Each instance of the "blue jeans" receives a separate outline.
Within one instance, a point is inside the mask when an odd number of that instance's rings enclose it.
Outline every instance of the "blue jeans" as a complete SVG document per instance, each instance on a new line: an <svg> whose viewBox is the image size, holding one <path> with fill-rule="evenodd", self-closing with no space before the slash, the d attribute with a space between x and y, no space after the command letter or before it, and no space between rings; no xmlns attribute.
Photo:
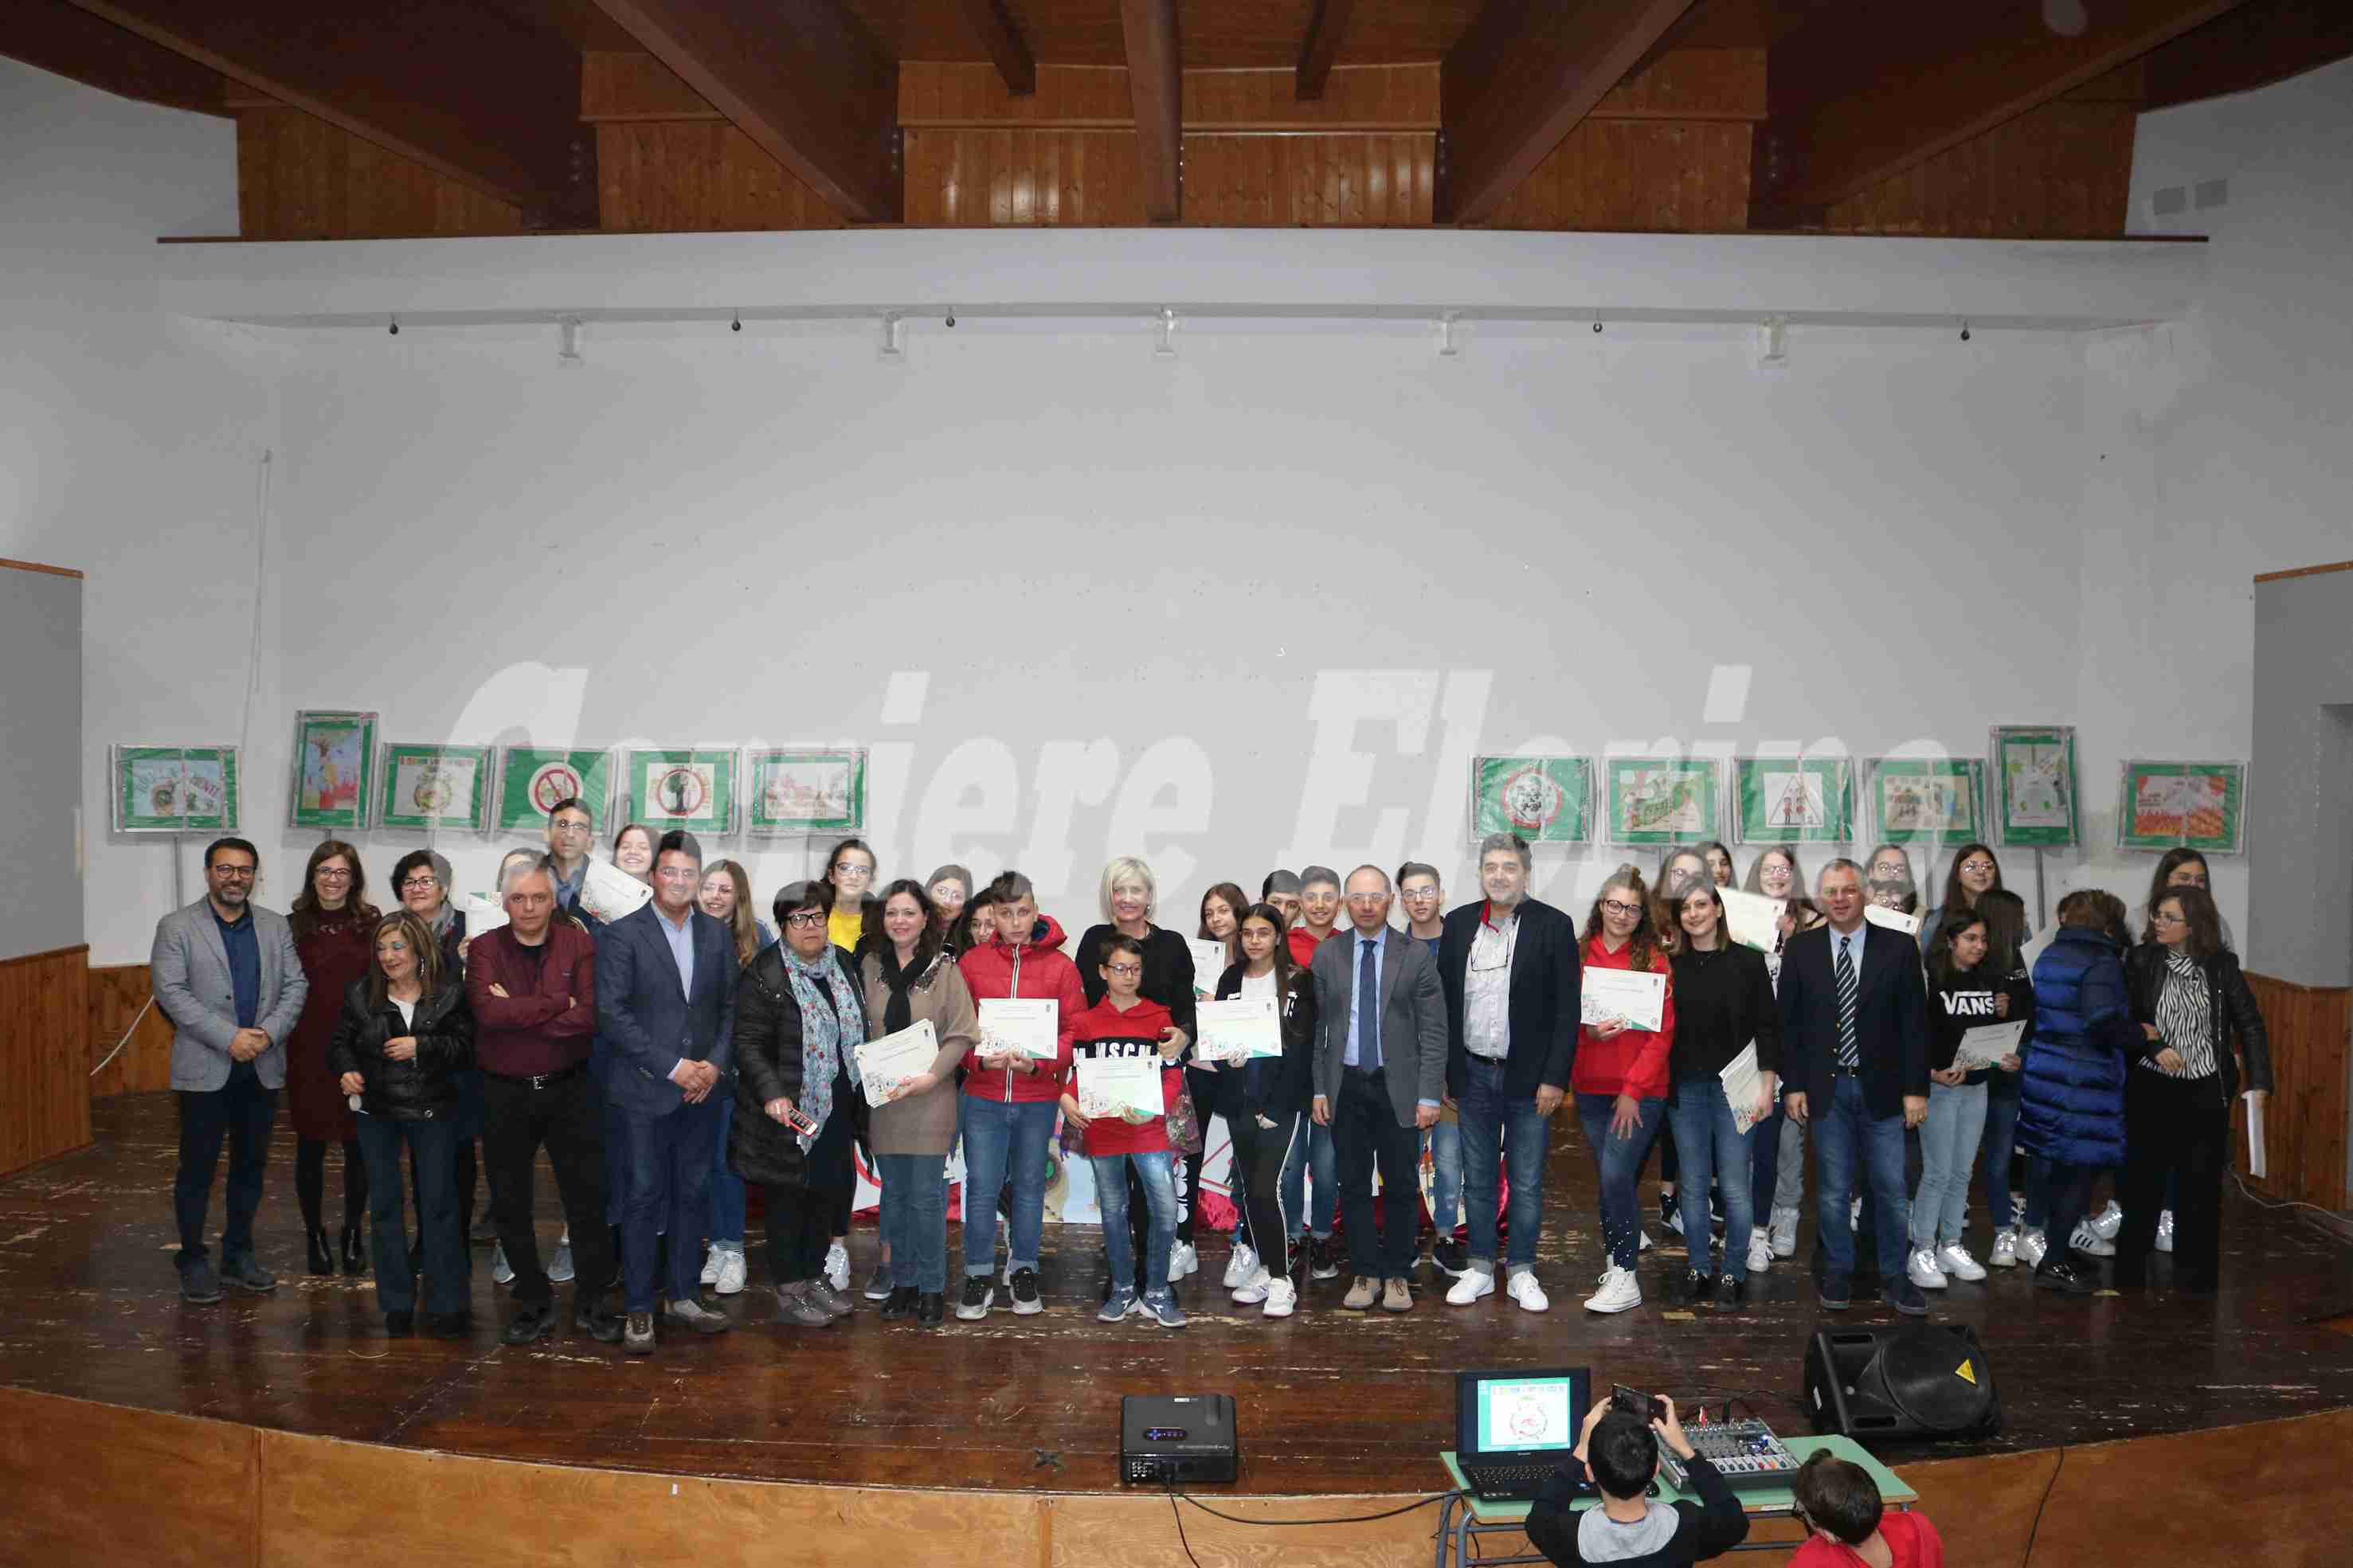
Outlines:
<svg viewBox="0 0 2353 1568"><path fill-rule="evenodd" d="M672 1300L691 1301L699 1298L702 1258L691 1241L707 1215L718 1110L709 1102L685 1105L660 1116L618 1108L612 1110L610 1126L620 1142L618 1163L625 1184L621 1224L626 1310L635 1313L653 1310L657 1291ZM670 1237L667 1281L655 1279L658 1234Z"/></svg>
<svg viewBox="0 0 2353 1568"><path fill-rule="evenodd" d="M1681 1163L1683 1191L1704 1195L1718 1174L1726 1220L1722 1274L1734 1281L1746 1281L1747 1247L1755 1215L1750 1174L1752 1144L1771 1124L1757 1123L1746 1134L1738 1131L1720 1077L1711 1076L1679 1080L1670 1114ZM1695 1202L1687 1215L1684 1233L1692 1268L1704 1275L1715 1272L1715 1242L1702 1204Z"/></svg>
<svg viewBox="0 0 2353 1568"><path fill-rule="evenodd" d="M1012 1183L1008 1269L1036 1268L1041 1242L1043 1204L1048 1174L1049 1146L1059 1110L1056 1101L1006 1101L960 1095L959 1116L965 1165L962 1232L965 1275L987 1277L994 1271L996 1250L994 1216L997 1196L1010 1173Z"/></svg>
<svg viewBox="0 0 2353 1568"><path fill-rule="evenodd" d="M370 1180L371 1240L378 1310L385 1313L415 1311L417 1279L410 1267L403 1211L405 1194L399 1163L406 1145L419 1191L419 1222L429 1313L447 1317L467 1310L470 1280L467 1242L457 1209L455 1166L459 1141L455 1122L447 1117L407 1121L364 1114L357 1118L359 1141Z"/></svg>
<svg viewBox="0 0 2353 1568"><path fill-rule="evenodd" d="M1997 1230L2013 1227L2013 1200L2010 1186L2010 1171L2015 1150L2015 1136L2021 1100L2014 1088L2006 1092L1989 1082L1987 1090L1987 1105L1981 1142L1981 1188L1992 1226Z"/></svg>
<svg viewBox="0 0 2353 1568"><path fill-rule="evenodd" d="M1091 1157L1101 1212L1103 1234L1114 1290L1135 1291L1134 1241L1129 1230L1127 1171L1132 1167L1139 1178L1150 1213L1143 1295L1155 1300L1168 1293L1168 1262L1175 1241L1177 1210L1173 1168L1175 1156L1168 1149L1134 1153Z"/></svg>
<svg viewBox="0 0 2353 1568"><path fill-rule="evenodd" d="M934 1294L945 1290L945 1155L889 1154L877 1156L881 1181L881 1232L891 1251L892 1283Z"/></svg>
<svg viewBox="0 0 2353 1568"><path fill-rule="evenodd" d="M1914 1197L1911 1222L1913 1246L1926 1248L1959 1242L1963 1236L1970 1176L1987 1116L1989 1093L1985 1084L1953 1086L1932 1082L1926 1117L1920 1129L1923 1168Z"/></svg>
<svg viewBox="0 0 2353 1568"><path fill-rule="evenodd" d="M1750 1186L1752 1226L1769 1226L1780 1181L1785 1128L1794 1125L1788 1121L1783 1097L1777 1090L1772 1116L1752 1127L1748 1142L1751 1162ZM1736 1242L1745 1247L1745 1238L1735 1237L1727 1226L1727 1247ZM1802 1169L1802 1146L1797 1156L1797 1165Z"/></svg>
<svg viewBox="0 0 2353 1568"><path fill-rule="evenodd" d="M1575 1099L1587 1145L1596 1160L1599 1181L1602 1238L1610 1264L1631 1271L1635 1267L1640 1246L1641 1218L1637 1183L1648 1149L1664 1120L1664 1098L1641 1099L1637 1103L1641 1124L1630 1138L1619 1139L1611 1131L1616 1095L1578 1092Z"/></svg>
<svg viewBox="0 0 2353 1568"><path fill-rule="evenodd" d="M733 1172L728 1163L728 1142L734 1110L734 1096L724 1080L712 1096L719 1105L713 1165L711 1179L707 1237L712 1247L742 1255L746 1226L745 1182Z"/></svg>
<svg viewBox="0 0 2353 1568"><path fill-rule="evenodd" d="M1827 1255L1829 1271L1842 1276L1853 1273L1855 1239L1849 1214L1859 1169L1870 1190L1883 1284L1891 1287L1905 1278L1906 1232L1910 1204L1905 1183L1905 1131L1903 1115L1873 1116L1866 1108L1859 1079L1842 1074L1833 1077L1830 1093L1810 1096L1810 1121L1816 1142L1817 1227Z"/></svg>
<svg viewBox="0 0 2353 1568"><path fill-rule="evenodd" d="M1468 1204L1469 1255L1473 1266L1483 1263L1492 1274L1498 1257L1499 1183L1504 1160L1509 1163L1509 1271L1533 1267L1541 1224L1547 1119L1537 1112L1533 1094L1509 1096L1504 1089L1504 1063L1466 1055L1458 1108L1462 1182Z"/></svg>
<svg viewBox="0 0 2353 1568"><path fill-rule="evenodd" d="M1433 1163L1431 1206L1437 1241L1451 1240L1462 1222L1463 1169L1460 1121L1442 1119L1424 1134Z"/></svg>
<svg viewBox="0 0 2353 1568"><path fill-rule="evenodd" d="M1295 1241L1310 1231L1318 1239L1329 1239L1335 1228L1338 1195L1336 1155L1329 1126L1309 1121L1306 1136L1295 1140L1282 1172L1281 1207L1293 1229L1289 1240ZM1306 1207L1305 1177L1313 1168L1313 1214Z"/></svg>

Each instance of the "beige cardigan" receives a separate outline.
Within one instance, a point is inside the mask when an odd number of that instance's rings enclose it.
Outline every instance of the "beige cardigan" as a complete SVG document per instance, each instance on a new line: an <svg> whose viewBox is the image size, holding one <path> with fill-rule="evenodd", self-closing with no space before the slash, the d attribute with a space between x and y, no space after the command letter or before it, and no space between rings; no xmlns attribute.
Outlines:
<svg viewBox="0 0 2353 1568"><path fill-rule="evenodd" d="M913 1154L947 1155L958 1135L958 1089L955 1069L977 1041L976 1007L955 960L942 955L925 979L910 991L911 1021L931 1019L940 1047L930 1070L941 1080L933 1089L876 1108L872 1112L868 1143L875 1156ZM870 1038L881 1036L889 996L880 954L871 951L860 958L858 971L863 989Z"/></svg>

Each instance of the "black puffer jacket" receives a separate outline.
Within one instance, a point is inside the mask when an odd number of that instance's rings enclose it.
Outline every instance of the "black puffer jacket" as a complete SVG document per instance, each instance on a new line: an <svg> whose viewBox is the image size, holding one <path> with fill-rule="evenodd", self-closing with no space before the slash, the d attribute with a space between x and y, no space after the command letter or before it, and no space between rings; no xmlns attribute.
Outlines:
<svg viewBox="0 0 2353 1568"><path fill-rule="evenodd" d="M745 1181L762 1185L807 1186L809 1160L793 1130L767 1116L765 1107L781 1096L800 1105L805 1074L801 1008L786 971L781 942L761 952L741 973L734 1008L735 1110L729 1131L729 1166ZM833 948L834 972L828 976L839 998L862 1008L862 993L847 951ZM830 1115L849 1117L853 1133L864 1134L868 1110L862 1093L835 1098Z"/></svg>
<svg viewBox="0 0 2353 1568"><path fill-rule="evenodd" d="M2235 954L2225 950L2198 961L2205 978L2225 1105L2234 1100L2241 1089L2270 1091L2274 1087L2266 1025ZM2150 941L2133 947L2125 959L2132 1016L2137 1023L2154 1025L2167 974L2167 950L2160 944ZM2233 1036L2244 1062L2245 1082L2240 1082L2240 1063L2231 1048ZM2164 1047L2159 1042L2143 1041L2142 1056L2152 1056Z"/></svg>
<svg viewBox="0 0 2353 1568"><path fill-rule="evenodd" d="M349 986L327 1057L335 1077L355 1071L364 1079L363 1112L395 1120L423 1120L452 1114L459 1107L458 1072L475 1065L474 1024L461 981L452 980L416 1004L413 1019L406 1022L390 1000L371 1004L371 980L364 976ZM407 1035L417 1038L417 1054L412 1060L396 1061L384 1055L386 1043Z"/></svg>

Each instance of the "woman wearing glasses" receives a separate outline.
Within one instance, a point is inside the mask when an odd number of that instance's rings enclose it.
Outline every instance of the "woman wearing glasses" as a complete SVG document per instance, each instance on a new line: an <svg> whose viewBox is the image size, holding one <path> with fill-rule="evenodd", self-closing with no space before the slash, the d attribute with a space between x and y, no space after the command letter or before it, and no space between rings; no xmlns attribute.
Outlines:
<svg viewBox="0 0 2353 1568"><path fill-rule="evenodd" d="M827 933L832 945L853 958L866 944L869 900L879 863L870 846L860 838L849 837L838 842L828 854L825 879L833 890ZM837 1194L837 1211L832 1221L832 1239L826 1257L825 1277L837 1293L849 1290L849 1268L847 1242L856 1189L854 1179Z"/></svg>
<svg viewBox="0 0 2353 1568"><path fill-rule="evenodd" d="M2000 867L1993 849L1984 844L1975 843L1963 846L1955 855L1938 903L1926 910L1918 938L1924 951L1935 939L1937 928L1947 915L1971 910L1981 893L2004 887Z"/></svg>
<svg viewBox="0 0 2353 1568"><path fill-rule="evenodd" d="M1667 978L1661 1026L1654 1031L1618 1017L1582 1026L1571 1077L1586 1142L1594 1156L1599 1175L1602 1237L1609 1261L1597 1293L1584 1303L1590 1311L1614 1314L1641 1304L1635 1266L1641 1243L1640 1209L1636 1183L1645 1152L1663 1121L1676 1015L1670 957L1653 922L1651 893L1636 868L1622 865L1599 893L1584 927L1582 961L1587 975L1604 970L1655 973ZM1704 887L1704 870L1694 880Z"/></svg>
<svg viewBox="0 0 2353 1568"><path fill-rule="evenodd" d="M303 890L294 900L288 919L309 988L303 1010L286 1043L288 1101L297 1134L296 1187L304 1224L309 1270L315 1275L335 1274L336 1263L323 1224L324 1156L330 1142L343 1150L343 1220L339 1242L343 1274L357 1276L364 1266L359 1248L368 1194L366 1170L353 1115L328 1062L328 1051L346 991L368 972L371 937L380 915L365 900L366 880L357 849L343 840L328 839L310 855Z"/></svg>
<svg viewBox="0 0 2353 1568"><path fill-rule="evenodd" d="M395 865L392 882L403 908L420 918L435 939L439 952L439 973L462 986L467 928L466 915L448 901L453 875L448 862L434 851L418 849L402 857ZM454 1126L457 1142L454 1188L461 1228L470 1235L476 1206L479 1166L476 1145L483 1121L481 1077L470 1059L455 1075L457 1096ZM422 1259L421 1239L411 1254ZM422 1213L421 1194L417 1195L418 1210Z"/></svg>
<svg viewBox="0 0 2353 1568"><path fill-rule="evenodd" d="M2153 914L2165 894L2175 888L2190 887L2211 893L2209 866L2203 855L2193 848L2179 847L2166 852L2158 860L2151 880L2147 900L2137 916L2136 925L2142 943L2157 941ZM2229 924L2217 911L2218 930L2224 947L2235 948L2235 941Z"/></svg>

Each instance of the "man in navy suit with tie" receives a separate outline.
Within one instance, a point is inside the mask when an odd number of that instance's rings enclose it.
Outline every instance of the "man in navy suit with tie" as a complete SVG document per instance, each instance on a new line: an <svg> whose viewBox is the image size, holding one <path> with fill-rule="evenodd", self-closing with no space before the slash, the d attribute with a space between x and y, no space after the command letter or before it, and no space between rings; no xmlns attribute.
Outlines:
<svg viewBox="0 0 2353 1568"><path fill-rule="evenodd" d="M1883 1300L1900 1313L1926 1316L1926 1299L1905 1272L1909 1199L1905 1181L1905 1131L1926 1118L1929 1092L1927 1004L1920 954L1912 936L1866 922L1862 871L1852 859L1831 860L1818 879L1818 897L1828 923L1788 939L1778 996L1784 1025L1785 1105L1791 1119L1815 1128L1817 1222L1827 1261L1819 1294L1821 1307L1837 1311L1850 1306L1855 1247L1849 1210L1858 1161L1872 1194Z"/></svg>
<svg viewBox="0 0 2353 1568"><path fill-rule="evenodd" d="M732 934L724 924L697 907L702 852L692 835L673 830L658 843L651 903L596 931L597 1050L610 1108L608 1135L620 1141L615 1166L623 1184L621 1226L626 1311L625 1349L638 1355L653 1351L658 1233L667 1232L669 1246L664 1316L670 1322L707 1333L724 1331L731 1320L700 1302L701 1237L718 1127L714 1092L723 1093L731 1062L736 966Z"/></svg>

